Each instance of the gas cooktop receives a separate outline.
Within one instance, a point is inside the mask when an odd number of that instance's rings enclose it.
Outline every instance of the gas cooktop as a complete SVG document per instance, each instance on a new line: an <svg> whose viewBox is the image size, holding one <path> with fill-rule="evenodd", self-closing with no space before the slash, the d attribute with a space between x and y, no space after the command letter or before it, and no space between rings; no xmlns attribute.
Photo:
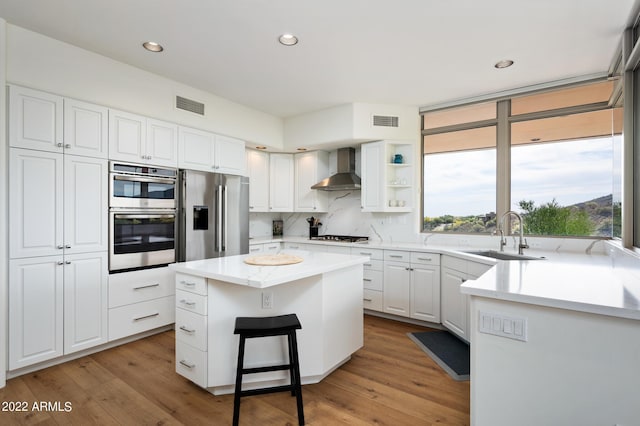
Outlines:
<svg viewBox="0 0 640 426"><path fill-rule="evenodd" d="M357 242L368 241L368 237L358 236L334 235L320 235L318 236L312 237L309 239L314 240L330 241L341 242Z"/></svg>

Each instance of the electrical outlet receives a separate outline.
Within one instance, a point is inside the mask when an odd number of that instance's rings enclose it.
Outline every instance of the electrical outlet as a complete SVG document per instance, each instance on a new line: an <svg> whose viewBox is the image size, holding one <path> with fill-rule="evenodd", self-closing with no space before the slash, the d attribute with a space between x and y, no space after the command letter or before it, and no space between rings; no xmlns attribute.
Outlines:
<svg viewBox="0 0 640 426"><path fill-rule="evenodd" d="M271 292L262 292L262 309L272 309L273 307L273 293Z"/></svg>
<svg viewBox="0 0 640 426"><path fill-rule="evenodd" d="M508 338L527 342L527 318L508 316L500 314L480 311L479 314L479 332Z"/></svg>

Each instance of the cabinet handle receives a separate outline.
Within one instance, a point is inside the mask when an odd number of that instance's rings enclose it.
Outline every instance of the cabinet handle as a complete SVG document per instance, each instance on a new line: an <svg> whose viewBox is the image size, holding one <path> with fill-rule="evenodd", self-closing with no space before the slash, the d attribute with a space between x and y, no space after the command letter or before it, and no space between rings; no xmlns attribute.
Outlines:
<svg viewBox="0 0 640 426"><path fill-rule="evenodd" d="M69 264L71 264L71 261L65 261L64 263L68 265Z"/></svg>
<svg viewBox="0 0 640 426"><path fill-rule="evenodd" d="M155 287L159 287L160 284L159 283L155 283L153 284L136 287L133 288L133 290L138 290Z"/></svg>
<svg viewBox="0 0 640 426"><path fill-rule="evenodd" d="M185 360L180 360L179 363L185 367L189 369L193 369L195 366L196 365Z"/></svg>
<svg viewBox="0 0 640 426"><path fill-rule="evenodd" d="M418 258L418 260L426 261L430 261L433 259L429 258Z"/></svg>
<svg viewBox="0 0 640 426"><path fill-rule="evenodd" d="M184 280L180 281L180 285L181 284L188 287L195 287L196 283L194 282L188 282Z"/></svg>
<svg viewBox="0 0 640 426"><path fill-rule="evenodd" d="M159 316L159 314L157 311L156 313L139 317L133 319L133 321L139 321L145 319L151 318L154 317Z"/></svg>
<svg viewBox="0 0 640 426"><path fill-rule="evenodd" d="M65 144L64 147L66 149L70 149L71 147L71 145L69 144Z"/></svg>
<svg viewBox="0 0 640 426"><path fill-rule="evenodd" d="M60 148L62 148L64 146L63 143L57 143L56 146Z"/></svg>
<svg viewBox="0 0 640 426"><path fill-rule="evenodd" d="M363 298L363 301L368 302L372 302L372 299L367 298Z"/></svg>
<svg viewBox="0 0 640 426"><path fill-rule="evenodd" d="M57 265L64 265L64 262L63 261L59 261L58 260Z"/></svg>
<svg viewBox="0 0 640 426"><path fill-rule="evenodd" d="M185 326L180 326L179 329L189 334L193 334L195 331L195 329L190 329Z"/></svg>
<svg viewBox="0 0 640 426"><path fill-rule="evenodd" d="M370 267L373 265L371 264L365 263L364 266Z"/></svg>
<svg viewBox="0 0 640 426"><path fill-rule="evenodd" d="M389 257L394 258L403 258L403 256L399 255L389 255Z"/></svg>
<svg viewBox="0 0 640 426"><path fill-rule="evenodd" d="M254 209L254 206L249 206L250 209Z"/></svg>
<svg viewBox="0 0 640 426"><path fill-rule="evenodd" d="M59 245L58 244L57 249L64 249L64 246L63 245Z"/></svg>
<svg viewBox="0 0 640 426"><path fill-rule="evenodd" d="M69 245L65 245L64 247L65 249L69 249L72 247Z"/></svg>
<svg viewBox="0 0 640 426"><path fill-rule="evenodd" d="M180 304L181 303L187 306L192 307L196 305L196 302L184 300L185 299L181 300L180 299Z"/></svg>
<svg viewBox="0 0 640 426"><path fill-rule="evenodd" d="M371 282L372 280L373 279L363 278L363 281L366 281Z"/></svg>
<svg viewBox="0 0 640 426"><path fill-rule="evenodd" d="M369 252L360 252L361 255L367 255L371 256L373 254Z"/></svg>

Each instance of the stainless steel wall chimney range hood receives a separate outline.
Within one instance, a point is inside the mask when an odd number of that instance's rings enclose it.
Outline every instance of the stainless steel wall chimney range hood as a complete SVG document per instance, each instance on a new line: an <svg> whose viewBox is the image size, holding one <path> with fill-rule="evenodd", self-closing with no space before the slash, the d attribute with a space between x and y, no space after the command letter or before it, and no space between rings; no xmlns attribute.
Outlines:
<svg viewBox="0 0 640 426"><path fill-rule="evenodd" d="M339 148L337 154L337 173L312 186L311 189L330 191L355 190L361 190L361 179L355 172L355 148Z"/></svg>

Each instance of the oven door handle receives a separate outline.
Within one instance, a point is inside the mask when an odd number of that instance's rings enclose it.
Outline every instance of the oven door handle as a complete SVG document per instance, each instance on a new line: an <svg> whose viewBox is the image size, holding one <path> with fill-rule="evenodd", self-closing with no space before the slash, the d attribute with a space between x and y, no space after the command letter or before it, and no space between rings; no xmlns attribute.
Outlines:
<svg viewBox="0 0 640 426"><path fill-rule="evenodd" d="M157 219L155 218L164 219L168 219L175 218L175 214L114 214L114 219Z"/></svg>
<svg viewBox="0 0 640 426"><path fill-rule="evenodd" d="M134 182L157 183L175 184L176 183L175 179L162 178L150 177L138 176L116 175L112 175L113 179L115 180L130 181Z"/></svg>

